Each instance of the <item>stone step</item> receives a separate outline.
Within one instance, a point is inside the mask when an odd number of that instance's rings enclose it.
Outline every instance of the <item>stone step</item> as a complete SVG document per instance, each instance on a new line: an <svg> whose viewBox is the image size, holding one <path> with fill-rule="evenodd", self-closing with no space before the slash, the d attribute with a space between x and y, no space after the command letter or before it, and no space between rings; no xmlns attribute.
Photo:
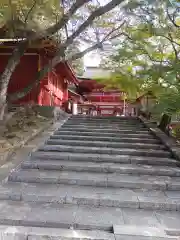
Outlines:
<svg viewBox="0 0 180 240"><path fill-rule="evenodd" d="M115 237L116 240L176 240L179 238L174 236L174 237L169 235L168 233L168 229L164 228L153 227L146 225L142 226L132 225L114 225L113 228L113 230Z"/></svg>
<svg viewBox="0 0 180 240"><path fill-rule="evenodd" d="M75 121L77 120L73 121L69 120L65 123L68 124L76 125L80 124L89 125L95 126L93 125L97 125L104 126L102 125L109 126L136 126L134 125L140 126L144 126L145 128L145 125L140 121L126 122L128 121L100 121L102 120L98 121L97 120L95 121L80 121L82 120Z"/></svg>
<svg viewBox="0 0 180 240"><path fill-rule="evenodd" d="M141 227L146 232L148 226L152 228L157 227L160 231L164 230L168 234L172 228L177 229L173 233L175 234L179 229L180 215L176 212L154 211L148 210L105 207L79 206L70 205L64 205L52 206L55 204L42 204L22 202L6 201L0 201L0 207L1 211L0 218L0 230L6 233L10 232L11 238L3 238L3 240L16 239L27 240L27 238L23 239L21 233L19 238L13 238L13 234L19 234L22 230L28 233L28 240L32 235L41 235L43 232L44 240L50 239L55 240L52 238L48 238L47 234L59 234L54 229L63 232L60 228L71 228L73 235L71 239L75 240L78 235L77 240L82 239L78 234L78 229L109 231L113 231L117 240L127 239L125 238L118 238L119 232L116 226L123 226L124 231L121 232L123 236L131 225L136 225L136 227ZM139 240L145 238L134 238L137 234L133 231L133 238ZM64 239L64 240L69 238L56 238L56 240ZM102 240L105 238L94 238L97 240ZM105 239L111 240L110 235ZM173 238L172 236L168 236L169 240ZM128 234L132 233L131 227ZM151 235L151 231L145 233ZM155 238L157 240L164 239L160 238ZM84 239L88 240L88 236ZM155 229L152 233L155 234ZM163 235L157 235L161 237ZM32 237L30 240L34 240ZM129 240L132 238L126 238Z"/></svg>
<svg viewBox="0 0 180 240"><path fill-rule="evenodd" d="M102 121L119 121L117 122L121 121L130 122L135 122L139 121L138 117L122 117L106 116L108 117L102 116L103 117L97 116L74 116L68 119L71 120L78 120L83 121L81 120L99 121L97 120Z"/></svg>
<svg viewBox="0 0 180 240"><path fill-rule="evenodd" d="M180 178L176 177L160 176L140 175L140 176L124 174L114 173L92 173L86 172L64 171L60 171L50 170L52 171L45 170L27 169L22 169L13 172L9 175L8 180L12 182L38 183L59 184L64 184L84 186L110 187L117 188L142 189L141 188L152 190L176 190L176 191L180 190Z"/></svg>
<svg viewBox="0 0 180 240"><path fill-rule="evenodd" d="M85 132L89 132L90 130L96 133L97 135L98 133L101 134L103 132L120 134L121 133L139 133L137 134L146 133L150 133L149 130L144 128L145 129L136 129L138 128L130 129L117 129L111 128L113 129L106 129L108 128L104 129L96 128L92 129L86 128L79 128L81 127L76 128L64 127L63 126L58 130L72 131L76 130L74 131Z"/></svg>
<svg viewBox="0 0 180 240"><path fill-rule="evenodd" d="M174 211L180 211L180 192L172 191L166 191L166 193L163 191L149 191L144 189L134 190L119 188L114 188L114 189L105 187L77 186L58 184L54 185L50 184L44 184L38 183L34 184L26 183L7 183L0 187L0 200L9 200L18 201L20 200L26 202L43 203L66 204L81 205L86 205L98 207L100 206L105 207L115 207L135 209L159 210ZM171 195L176 194L176 198L168 197L168 195L173 196Z"/></svg>
<svg viewBox="0 0 180 240"><path fill-rule="evenodd" d="M62 135L54 135L50 136L50 139L55 139L72 140L82 140L97 141L112 142L122 142L127 143L125 142L134 143L142 143L157 144L161 142L157 139L148 139L137 138L119 137L112 137L94 136L86 136L86 134L82 135L68 135L70 134L65 135L61 134Z"/></svg>
<svg viewBox="0 0 180 240"><path fill-rule="evenodd" d="M140 126L144 126L144 124L143 124L139 121L129 122L123 121L125 122L121 121L114 121L116 122L110 121L85 121L77 120L79 121L73 120L74 121L68 120L65 124L69 125L73 124L71 125L80 125L78 124L86 125L90 125L94 126L95 125L104 126L102 125L107 126L136 126L134 125Z"/></svg>
<svg viewBox="0 0 180 240"><path fill-rule="evenodd" d="M107 116L103 116L99 115L101 116L97 115L96 116L88 115L84 115L78 114L80 115L73 115L69 118L75 119L76 118L82 118L80 119L85 118L98 119L96 118L105 119L118 119L116 118L121 119L129 119L129 120L133 119L137 119L137 116L117 116L119 117L110 115Z"/></svg>
<svg viewBox="0 0 180 240"><path fill-rule="evenodd" d="M75 229L98 230L104 230L111 231L114 223L120 224L124 223L122 215L121 209L117 209L108 207L96 208L88 206L64 205L53 206L54 204L49 203L41 204L28 202L6 201L0 201L0 212L1 210L0 219L0 224L4 225L17 226L35 227L54 228L69 228L74 227Z"/></svg>
<svg viewBox="0 0 180 240"><path fill-rule="evenodd" d="M139 121L130 122L124 121L85 121L77 120L79 121L75 120L71 121L72 120L68 120L65 124L70 125L77 125L81 124L82 125L87 125L94 126L96 125L101 126L105 125L103 126L135 126L135 125L143 127L142 126L146 127L145 126L145 125Z"/></svg>
<svg viewBox="0 0 180 240"><path fill-rule="evenodd" d="M107 127L118 127L122 128L123 126L123 128L130 127L136 127L145 128L145 126L144 125L140 123L136 124L132 124L114 123L110 124L112 123L108 124L110 123L95 123L97 122L93 123L79 122L71 122L67 121L63 126L83 126L88 127L86 126L93 127L102 127L106 128Z"/></svg>
<svg viewBox="0 0 180 240"><path fill-rule="evenodd" d="M90 120L76 119L68 119L67 123L77 123L75 124L82 123L97 124L118 124L116 125L120 124L131 125L138 124L143 125L143 123L141 121L137 120L130 121L124 120L125 121L121 120L115 121L109 120L99 121L95 119L94 121L94 119Z"/></svg>
<svg viewBox="0 0 180 240"><path fill-rule="evenodd" d="M114 234L103 231L95 230L75 230L71 229L55 228L35 227L17 226L0 225L0 236L2 236L2 240L81 240L115 240Z"/></svg>
<svg viewBox="0 0 180 240"><path fill-rule="evenodd" d="M98 133L97 131L90 131L90 130L86 132L82 132L74 129L73 131L67 130L65 130L61 128L53 133L56 135L66 134L69 135L75 135L82 136L80 135L93 136L98 136L115 137L122 137L135 138L139 137L137 138L155 139L155 137L148 132L138 133L134 132L127 133L129 132L121 132L117 133L102 132Z"/></svg>
<svg viewBox="0 0 180 240"><path fill-rule="evenodd" d="M93 147L89 146L89 147L82 146L78 146L58 145L44 145L40 147L39 146L38 150L48 152L48 151L53 152L60 152L79 153L94 153L103 154L122 155L126 155L141 156L160 157L171 157L172 155L170 152L162 150L142 149L133 149L123 148L119 149L102 147Z"/></svg>
<svg viewBox="0 0 180 240"><path fill-rule="evenodd" d="M162 144L157 144L139 143L128 143L122 142L118 143L114 142L108 142L96 141L92 141L72 140L50 139L46 141L47 146L48 145L61 145L76 146L99 147L116 148L122 148L143 149L151 149L164 150L167 148Z"/></svg>
<svg viewBox="0 0 180 240"><path fill-rule="evenodd" d="M77 126L62 126L62 129L68 130L68 129L72 130L76 130L76 129L80 131L86 130L87 131L101 131L101 133L104 129L106 133L107 132L111 132L110 133L115 131L115 130L119 132L119 131L121 132L125 131L126 132L131 132L133 131L138 132L136 131L141 132L148 132L150 131L146 128L141 127L141 128L137 126L135 127L111 127L113 126L108 127L94 126L96 127L87 126L83 126L79 125Z"/></svg>
<svg viewBox="0 0 180 240"><path fill-rule="evenodd" d="M59 170L83 172L88 172L109 173L115 173L115 172L123 174L142 175L148 175L171 176L175 176L180 177L180 168L177 167L161 166L140 165L132 164L108 163L96 163L88 161L88 162L77 161L55 160L50 160L50 161L39 159L41 160L37 160L31 161L33 160L26 161L21 164L22 169L30 169L51 170Z"/></svg>
<svg viewBox="0 0 180 240"><path fill-rule="evenodd" d="M79 128L84 129L100 129L100 130L104 129L108 131L108 130L110 131L115 129L120 130L137 130L141 131L145 130L148 131L148 129L142 126L135 125L133 126L122 126L106 125L108 126L100 125L94 125L94 126L86 124L79 124L75 125L65 124L67 125L63 125L62 128L79 129Z"/></svg>
<svg viewBox="0 0 180 240"><path fill-rule="evenodd" d="M176 212L156 211L137 209L118 208L106 207L81 206L77 206L69 204L67 205L41 204L26 202L4 201L0 201L0 224L4 225L13 226L13 234L16 226L52 228L73 228L76 234L76 229L97 230L112 231L114 225L131 225L144 226L157 227L161 229L166 229L175 228L179 229L180 214Z"/></svg>
<svg viewBox="0 0 180 240"><path fill-rule="evenodd" d="M170 158L160 158L143 156L143 157L138 156L126 155L113 155L113 156L106 154L93 154L83 153L85 154L78 153L72 152L74 153L65 152L61 152L60 154L56 152L49 152L37 151L31 153L31 160L37 159L50 160L58 160L81 161L85 162L88 161L100 163L104 163L109 162L113 163L140 164L159 166L180 166L180 162L174 159Z"/></svg>

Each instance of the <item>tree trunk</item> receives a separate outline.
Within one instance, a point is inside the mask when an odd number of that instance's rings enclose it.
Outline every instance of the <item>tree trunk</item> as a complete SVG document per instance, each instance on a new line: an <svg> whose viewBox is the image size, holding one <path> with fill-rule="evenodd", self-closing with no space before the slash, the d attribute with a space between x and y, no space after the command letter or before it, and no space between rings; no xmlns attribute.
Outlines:
<svg viewBox="0 0 180 240"><path fill-rule="evenodd" d="M3 82L0 82L0 120L3 120L6 106L6 100L8 85L9 81L8 80L7 81L8 77L7 75L7 79L4 75L3 78L1 76L1 81Z"/></svg>
<svg viewBox="0 0 180 240"><path fill-rule="evenodd" d="M5 111L6 105L6 97L0 94L0 120L1 122L4 118Z"/></svg>
<svg viewBox="0 0 180 240"><path fill-rule="evenodd" d="M160 122L159 127L161 130L165 132L167 128L168 124L170 124L171 120L171 116L167 115L168 114L163 114L163 115Z"/></svg>
<svg viewBox="0 0 180 240"><path fill-rule="evenodd" d="M7 93L9 81L9 79L11 76L11 74L10 74L8 69L6 69L7 76L5 75L2 76L0 80L0 120L3 120L5 112L6 105L7 101Z"/></svg>
<svg viewBox="0 0 180 240"><path fill-rule="evenodd" d="M12 74L15 70L16 67L19 63L22 56L23 56L26 49L28 45L27 41L26 43L25 41L24 44L22 44L20 48L14 50L12 56L9 60L7 65L5 69L1 75L0 78L0 120L2 120L3 119L6 106L7 98L7 93L9 82L11 78Z"/></svg>

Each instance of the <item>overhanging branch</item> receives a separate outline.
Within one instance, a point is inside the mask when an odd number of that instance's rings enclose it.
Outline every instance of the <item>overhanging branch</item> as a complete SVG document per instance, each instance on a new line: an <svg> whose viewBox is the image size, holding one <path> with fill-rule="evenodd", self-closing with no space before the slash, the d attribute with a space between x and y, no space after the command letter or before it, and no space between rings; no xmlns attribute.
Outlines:
<svg viewBox="0 0 180 240"><path fill-rule="evenodd" d="M87 27L91 25L94 20L98 17L101 16L107 12L111 11L114 8L123 2L125 1L123 0L111 0L109 3L101 7L100 7L91 14L83 24L81 24L81 26L67 39L64 45L65 48L70 44L72 43L74 39L78 37Z"/></svg>
<svg viewBox="0 0 180 240"><path fill-rule="evenodd" d="M174 11L172 18L168 10L168 6L166 9L166 12L169 19L174 26L178 28L180 28L180 26L176 24L175 19L176 10L175 13Z"/></svg>
<svg viewBox="0 0 180 240"><path fill-rule="evenodd" d="M76 0L76 1L71 7L67 13L63 15L59 22L45 30L45 31L33 34L27 39L18 44L18 45L14 50L11 57L10 58L3 73L0 76L0 83L1 85L5 78L6 80L5 85L7 86L10 80L11 76L14 71L16 67L19 63L20 59L24 54L29 45L29 42L44 37L51 35L55 33L60 29L63 28L68 21L71 16L82 6L86 3L90 1L91 0Z"/></svg>
<svg viewBox="0 0 180 240"><path fill-rule="evenodd" d="M88 26L92 24L93 21L96 17L101 16L105 13L108 12L117 6L121 3L125 1L123 0L111 0L109 3L95 10L88 18L72 35L68 37L65 43L60 45L60 49L52 60L50 64L45 65L43 69L39 72L38 73L35 81L30 85L27 88L23 89L21 93L19 92L12 94L9 98L10 101L15 101L15 99L18 99L23 97L32 90L34 86L37 86L43 77L45 77L48 72L51 71L54 66L61 61L65 50L67 47L69 45L74 41L76 37L80 35ZM99 47L99 44L96 44L91 47L90 48L85 50L77 55L76 54L76 59L79 58L88 52L89 52ZM80 3L83 5L86 2L83 0L76 1ZM106 37L101 41L101 43L105 41ZM65 25L66 19L63 22L63 26Z"/></svg>

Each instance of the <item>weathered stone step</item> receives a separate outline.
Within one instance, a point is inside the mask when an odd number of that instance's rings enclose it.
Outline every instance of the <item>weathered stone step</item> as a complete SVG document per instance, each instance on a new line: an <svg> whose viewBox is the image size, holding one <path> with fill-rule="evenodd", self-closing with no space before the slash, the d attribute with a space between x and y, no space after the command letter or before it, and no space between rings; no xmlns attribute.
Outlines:
<svg viewBox="0 0 180 240"><path fill-rule="evenodd" d="M92 154L84 153L84 154L73 152L74 153L65 152L61 152L60 154L56 152L49 152L37 151L31 153L31 160L37 159L50 160L66 160L75 161L88 161L100 163L101 162L122 163L143 164L147 165L164 166L180 166L180 162L176 160L171 158L149 157L145 156L141 157L142 156L122 155L113 155L113 156L106 154Z"/></svg>
<svg viewBox="0 0 180 240"><path fill-rule="evenodd" d="M94 126L86 124L82 125L83 124L71 125L68 124L64 125L63 124L62 128L79 129L79 128L82 129L93 129L91 130L96 129L104 129L108 131L108 130L110 131L115 129L120 130L135 130L135 129L140 131L143 130L141 131L145 130L148 131L148 129L142 126L135 125L133 126L117 126L109 125L105 126L101 125L94 125Z"/></svg>
<svg viewBox="0 0 180 240"><path fill-rule="evenodd" d="M0 200L8 200L29 202L63 204L84 205L110 207L117 207L134 209L135 208L139 209L157 210L176 211L180 211L180 192L170 191L166 191L166 193L162 191L153 191L149 192L148 190L134 190L119 188L115 188L83 186L77 186L57 184L55 186L51 184L44 184L38 183L34 184L26 183L9 183L2 186L0 186ZM174 198L167 196L175 194L178 193L178 197Z"/></svg>
<svg viewBox="0 0 180 240"><path fill-rule="evenodd" d="M83 115L73 115L69 118L74 119L78 118L83 119L119 119L130 120L139 119L135 116L117 116L119 117L115 116L102 116L96 115L98 116Z"/></svg>
<svg viewBox="0 0 180 240"><path fill-rule="evenodd" d="M73 233L76 234L76 229L103 230L108 231L112 231L114 225L114 232L116 235L116 239L120 240L124 238L117 238L119 233L115 228L115 225L122 225L127 228L131 225L135 225L140 227L144 227L144 231L147 226L152 227L157 227L161 230L166 228L169 233L169 229L175 228L179 230L180 215L176 212L154 211L149 210L133 209L105 207L80 206L70 205L62 205L52 206L55 204L42 204L22 202L6 201L0 201L0 208L1 212L0 217L0 224L7 226L6 232L10 231L12 233L19 233L17 226L25 226L26 229L30 229L27 227L39 227L40 227L43 232L45 228L52 228L48 233L56 234L53 228L73 228ZM73 240L76 239L73 234ZM144 238L135 238L139 240ZM47 236L46 238L42 240L47 240ZM46 234L48 229L44 233ZM55 240L60 240L59 238ZM128 231L131 233L131 230ZM31 232L33 229L31 228ZM23 238L17 239L19 240ZM64 238L61 239L65 240ZM110 240L111 238L107 239Z"/></svg>
<svg viewBox="0 0 180 240"><path fill-rule="evenodd" d="M79 230L56 228L35 227L17 226L0 225L0 236L3 238L0 240L81 240L115 240L114 234L103 231L95 230Z"/></svg>
<svg viewBox="0 0 180 240"><path fill-rule="evenodd" d="M83 126L87 127L85 126L94 127L105 127L103 128L108 127L125 127L123 128L128 127L139 127L143 128L141 127L145 128L145 126L144 125L140 123L130 124L126 123L128 124L123 123L125 124L121 123L96 123L98 122L93 123L79 122L71 122L67 121L63 126Z"/></svg>
<svg viewBox="0 0 180 240"><path fill-rule="evenodd" d="M125 142L134 143L146 143L157 144L161 142L157 139L153 139L137 138L119 137L112 137L94 136L86 136L86 134L82 135L68 135L70 134L65 135L61 134L62 135L54 135L50 136L50 139L56 139L73 140L85 140L96 141L113 142L122 142L127 143Z"/></svg>
<svg viewBox="0 0 180 240"><path fill-rule="evenodd" d="M142 226L147 225L153 227L159 227L160 229L171 228L175 228L179 229L180 214L176 212L154 211L149 210L133 209L105 207L81 206L69 205L62 205L52 206L55 204L42 204L22 202L6 201L0 201L0 224L13 226L15 231L15 226L37 227L62 228L67 228L74 227L74 234L76 229L97 230L101 230L112 231L114 225L133 225Z"/></svg>
<svg viewBox="0 0 180 240"><path fill-rule="evenodd" d="M127 121L125 122L129 121L127 122L135 121L139 121L138 117L122 117L106 116L108 117L102 116L103 117L97 116L74 116L68 119L71 120L83 120L98 121L96 120L103 121Z"/></svg>
<svg viewBox="0 0 180 240"><path fill-rule="evenodd" d="M113 121L115 122L111 121L89 121L73 120L74 121L69 120L64 124L76 125L81 124L90 125L95 126L93 125L98 125L103 126L101 125L110 126L136 126L134 125L141 126L145 126L139 121L130 122L124 121Z"/></svg>
<svg viewBox="0 0 180 240"><path fill-rule="evenodd" d="M41 204L26 202L4 201L0 201L0 212L1 210L0 219L0 224L14 226L38 227L61 228L68 228L73 227L76 229L104 230L111 231L114 223L120 224L124 224L121 209L106 207L96 208L88 206L78 206L67 204L69 205L63 205L53 206L53 204Z"/></svg>
<svg viewBox="0 0 180 240"><path fill-rule="evenodd" d="M132 143L118 142L120 143L112 142L95 141L91 141L85 140L87 141L77 140L72 140L50 139L46 141L46 144L51 145L60 145L77 146L82 146L93 147L118 148L122 148L143 149L151 149L164 150L167 148L162 144L157 144L139 143Z"/></svg>
<svg viewBox="0 0 180 240"><path fill-rule="evenodd" d="M65 124L66 125L82 125L97 126L95 125L100 126L117 126L121 127L122 126L126 127L130 126L134 127L136 125L140 127L144 127L146 126L139 121L132 122L128 122L124 121L125 122L117 121L119 122L105 121L82 121L80 120L76 121L72 121L68 120Z"/></svg>
<svg viewBox="0 0 180 240"><path fill-rule="evenodd" d="M132 127L127 127L121 126L123 127L118 127L108 126L110 127L102 126L94 126L94 127L86 125L88 126L85 126L80 125L74 126L76 125L72 126L73 125L69 126L65 125L66 126L62 126L62 129L64 129L77 130L75 129L82 131L80 130L84 130L89 131L87 130L93 131L94 129L98 131L102 131L105 130L107 132L112 132L116 130L121 132L123 131L127 132L130 131L141 132L141 131L145 132L149 132L150 131L146 128L136 126Z"/></svg>
<svg viewBox="0 0 180 240"><path fill-rule="evenodd" d="M39 151L44 151L49 152L47 151L56 152L66 152L73 153L71 152L82 153L93 153L104 154L121 155L125 155L142 156L161 157L171 157L172 155L170 152L162 150L142 149L135 149L123 148L119 149L102 147L94 147L88 146L90 147L81 146L77 146L59 145L44 145L38 148Z"/></svg>
<svg viewBox="0 0 180 240"><path fill-rule="evenodd" d="M90 130L94 132L96 132L96 134L101 134L102 132L113 133L119 134L120 133L139 133L137 134L145 133L149 133L149 130L144 128L145 129L140 129L136 128L132 129L114 129L116 128L109 129L105 128L107 129L93 128L95 129L87 128L83 128L79 127L75 128L65 127L62 126L59 130L66 130L71 131L75 130L81 132L89 132Z"/></svg>
<svg viewBox="0 0 180 240"><path fill-rule="evenodd" d="M160 166L140 165L130 164L108 163L96 163L88 161L88 162L69 161L63 160L65 161L59 160L52 160L48 161L44 160L44 162L41 158L41 160L37 160L31 161L33 160L26 161L21 164L22 169L30 169L51 170L59 170L83 172L94 172L115 173L115 172L123 174L142 175L147 175L172 176L180 176L180 168L176 167Z"/></svg>
<svg viewBox="0 0 180 240"><path fill-rule="evenodd" d="M169 235L168 233L168 229L165 227L160 228L158 227L152 226L154 227L145 224L141 226L133 225L114 225L113 227L113 231L115 235L115 239L118 240L177 240L178 238L179 237L174 237Z"/></svg>
<svg viewBox="0 0 180 240"><path fill-rule="evenodd" d="M63 171L64 172L52 170L51 171L45 170L40 170L30 169L26 170L22 169L23 170L18 170L11 173L8 178L9 181L16 182L35 183L64 184L84 186L110 187L119 188L139 189L143 188L153 190L180 190L180 178L176 177L160 176L140 175L140 176L131 175L115 173L93 173L85 172Z"/></svg>
<svg viewBox="0 0 180 240"><path fill-rule="evenodd" d="M144 132L143 130L143 133L135 132L130 132L130 133L126 131L118 132L111 133L102 131L103 132L98 133L97 131L93 131L87 130L86 132L82 132L75 129L71 131L70 130L66 130L61 128L53 133L56 135L66 134L69 135L78 135L78 136L86 134L84 135L89 136L98 136L115 137L127 137L131 138L132 137L138 138L142 138L155 139L153 138L155 137L148 132Z"/></svg>
<svg viewBox="0 0 180 240"><path fill-rule="evenodd" d="M77 119L73 120L75 119L72 120L70 119L69 118L68 123L74 123L78 124L79 123L98 124L110 124L108 125L115 124L124 124L126 125L131 124L129 125L133 124L131 125L138 124L142 124L141 121L137 120L130 121L124 120L125 121L119 120L103 120L93 119L89 120Z"/></svg>
<svg viewBox="0 0 180 240"><path fill-rule="evenodd" d="M106 120L102 121L104 120L100 121L102 120L99 121L95 119L88 120L80 119L68 119L67 123L82 123L97 124L118 124L116 125L121 124L125 124L129 125L134 124L138 124L143 125L143 123L139 120L131 120L133 121L125 120L117 120L119 121L115 120L116 121L110 120Z"/></svg>

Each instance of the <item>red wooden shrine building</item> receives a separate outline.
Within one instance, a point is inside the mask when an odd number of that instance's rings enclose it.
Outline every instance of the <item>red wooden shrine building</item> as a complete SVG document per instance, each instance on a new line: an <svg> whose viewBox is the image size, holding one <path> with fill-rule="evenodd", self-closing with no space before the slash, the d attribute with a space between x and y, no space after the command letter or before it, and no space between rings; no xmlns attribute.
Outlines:
<svg viewBox="0 0 180 240"><path fill-rule="evenodd" d="M67 62L63 63L58 63L52 71L53 72L48 73L46 77L40 81L39 87L35 86L33 90L24 97L16 102L14 103L23 103L32 102L39 105L52 106L61 106L63 102L68 101L68 84L77 84L78 82L71 68ZM20 62L13 73L9 84L8 91L8 95L22 90L34 81L36 77L38 71L42 69L53 57L56 49L54 47L51 43L51 41L40 41L29 48L21 59ZM16 45L15 41L10 40L0 43L0 74L2 73L13 50Z"/></svg>
<svg viewBox="0 0 180 240"><path fill-rule="evenodd" d="M31 103L43 106L58 106L60 107L69 100L71 100L71 106L76 105L75 113L78 114L77 105L78 104L79 113L86 111L87 114L91 108L93 114L108 115L126 115L132 112L131 106L126 101L124 97L126 95L122 91L112 90L105 90L103 84L98 84L94 79L80 78L76 77L68 62L61 62L56 65L51 72L48 73L45 78L41 79L38 86L36 86L24 97L13 103L16 104L25 104L31 102ZM55 42L51 39L42 39L32 43L25 53L12 75L8 88L8 95L18 92L22 90L35 81L37 73L47 64L52 60L58 49ZM6 36L4 32L0 28L0 74L2 73L13 51L16 46L17 40L5 38ZM74 91L68 89L70 85L74 85ZM73 110L72 106L71 110Z"/></svg>
<svg viewBox="0 0 180 240"><path fill-rule="evenodd" d="M126 101L126 96L125 92L114 89L108 90L105 89L105 85L99 83L92 79L88 78L78 78L80 82L78 88L79 92L84 92L88 102L79 105L80 112L84 112L89 109L89 108L93 110L94 114L105 115L134 115L134 110L133 106Z"/></svg>
<svg viewBox="0 0 180 240"><path fill-rule="evenodd" d="M104 90L105 85L97 83L95 80L89 79L77 78L70 66L67 62L62 62L57 64L51 72L47 74L45 78L41 80L38 86L36 86L24 97L13 103L16 104L25 104L31 102L31 103L43 106L58 106L60 107L69 100L71 100L71 111L77 114L79 109L79 114L84 112L89 113L90 108L94 114L107 115L126 115L132 111L129 107L124 98L125 93L115 90ZM20 62L13 73L9 83L8 92L9 95L22 90L35 80L37 72L43 68L53 57L56 51L56 49L50 40L48 41L42 40L36 43L35 43L29 48L21 59ZM4 69L11 54L17 43L11 40L2 42L1 40L0 49L0 75ZM68 89L69 85L74 85L75 91ZM76 109L74 111L72 106L75 105ZM78 111L77 108L77 103L78 105Z"/></svg>

